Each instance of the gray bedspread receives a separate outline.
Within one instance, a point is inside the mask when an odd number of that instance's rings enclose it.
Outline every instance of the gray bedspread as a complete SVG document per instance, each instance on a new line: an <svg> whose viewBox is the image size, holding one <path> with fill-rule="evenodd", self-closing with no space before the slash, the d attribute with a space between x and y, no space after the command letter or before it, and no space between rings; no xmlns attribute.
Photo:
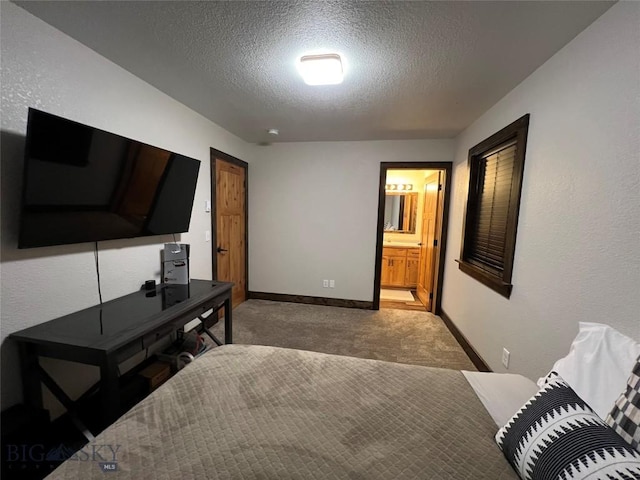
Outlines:
<svg viewBox="0 0 640 480"><path fill-rule="evenodd" d="M59 467L47 478L72 479L112 478L143 479L213 478L236 479L517 479L492 438L498 429L461 373L457 371L399 364L271 347L230 345L214 349L183 370L98 436L95 441ZM116 472L105 473L101 464L115 460ZM92 454L92 444L99 447L97 456Z"/></svg>

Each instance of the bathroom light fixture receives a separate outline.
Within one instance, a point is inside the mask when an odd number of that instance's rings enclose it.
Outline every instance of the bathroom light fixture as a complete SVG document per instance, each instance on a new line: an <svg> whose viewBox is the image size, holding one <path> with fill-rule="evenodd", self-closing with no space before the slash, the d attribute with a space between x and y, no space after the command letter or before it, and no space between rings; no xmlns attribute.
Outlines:
<svg viewBox="0 0 640 480"><path fill-rule="evenodd" d="M330 85L343 83L343 69L340 55L333 53L328 54L306 55L301 57L298 64L298 69L306 84L311 85Z"/></svg>
<svg viewBox="0 0 640 480"><path fill-rule="evenodd" d="M411 184L386 184L385 186L385 190L390 191L412 191L413 189L413 185Z"/></svg>

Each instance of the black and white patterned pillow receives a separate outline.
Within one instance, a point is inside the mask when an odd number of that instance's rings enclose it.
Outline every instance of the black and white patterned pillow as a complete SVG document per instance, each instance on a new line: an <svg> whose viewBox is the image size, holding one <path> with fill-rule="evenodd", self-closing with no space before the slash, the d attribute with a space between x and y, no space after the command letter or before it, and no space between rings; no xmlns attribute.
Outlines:
<svg viewBox="0 0 640 480"><path fill-rule="evenodd" d="M639 356L627 382L627 388L616 401L612 410L606 419L606 423L610 425L621 437L635 449L640 453L640 358Z"/></svg>
<svg viewBox="0 0 640 480"><path fill-rule="evenodd" d="M508 460L522 479L527 480L585 479L592 480L640 480L640 454L633 449L602 420L571 388L561 377L557 376L548 381L512 418L496 435L496 440Z"/></svg>

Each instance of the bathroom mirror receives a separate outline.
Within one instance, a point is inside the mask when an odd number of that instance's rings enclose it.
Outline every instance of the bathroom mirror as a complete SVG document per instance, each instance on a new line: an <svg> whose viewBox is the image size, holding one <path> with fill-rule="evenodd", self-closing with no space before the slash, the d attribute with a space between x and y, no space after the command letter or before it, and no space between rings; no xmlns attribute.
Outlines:
<svg viewBox="0 0 640 480"><path fill-rule="evenodd" d="M414 234L416 229L416 223L418 200L418 192L407 193L401 192L386 192L385 199L384 222L384 231L386 232Z"/></svg>

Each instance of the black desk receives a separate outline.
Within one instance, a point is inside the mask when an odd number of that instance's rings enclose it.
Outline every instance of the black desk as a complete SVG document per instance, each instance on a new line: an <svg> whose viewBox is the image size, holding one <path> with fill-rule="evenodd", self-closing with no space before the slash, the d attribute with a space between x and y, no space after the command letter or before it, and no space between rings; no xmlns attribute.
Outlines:
<svg viewBox="0 0 640 480"><path fill-rule="evenodd" d="M190 285L161 285L151 291L142 290L11 334L10 338L18 342L20 347L24 398L25 404L42 409L42 382L46 385L71 413L77 425L82 429L86 436L91 436L73 414L73 402L39 364L38 357L43 356L98 366L100 370L100 380L92 389L99 388L102 416L106 426L117 419L120 413L118 364L131 357L213 308L223 304L225 327L225 343L232 343L232 310L231 297L232 283L200 280L191 280ZM208 317L213 323L217 317L216 313ZM207 334L207 326L204 320L202 326Z"/></svg>

